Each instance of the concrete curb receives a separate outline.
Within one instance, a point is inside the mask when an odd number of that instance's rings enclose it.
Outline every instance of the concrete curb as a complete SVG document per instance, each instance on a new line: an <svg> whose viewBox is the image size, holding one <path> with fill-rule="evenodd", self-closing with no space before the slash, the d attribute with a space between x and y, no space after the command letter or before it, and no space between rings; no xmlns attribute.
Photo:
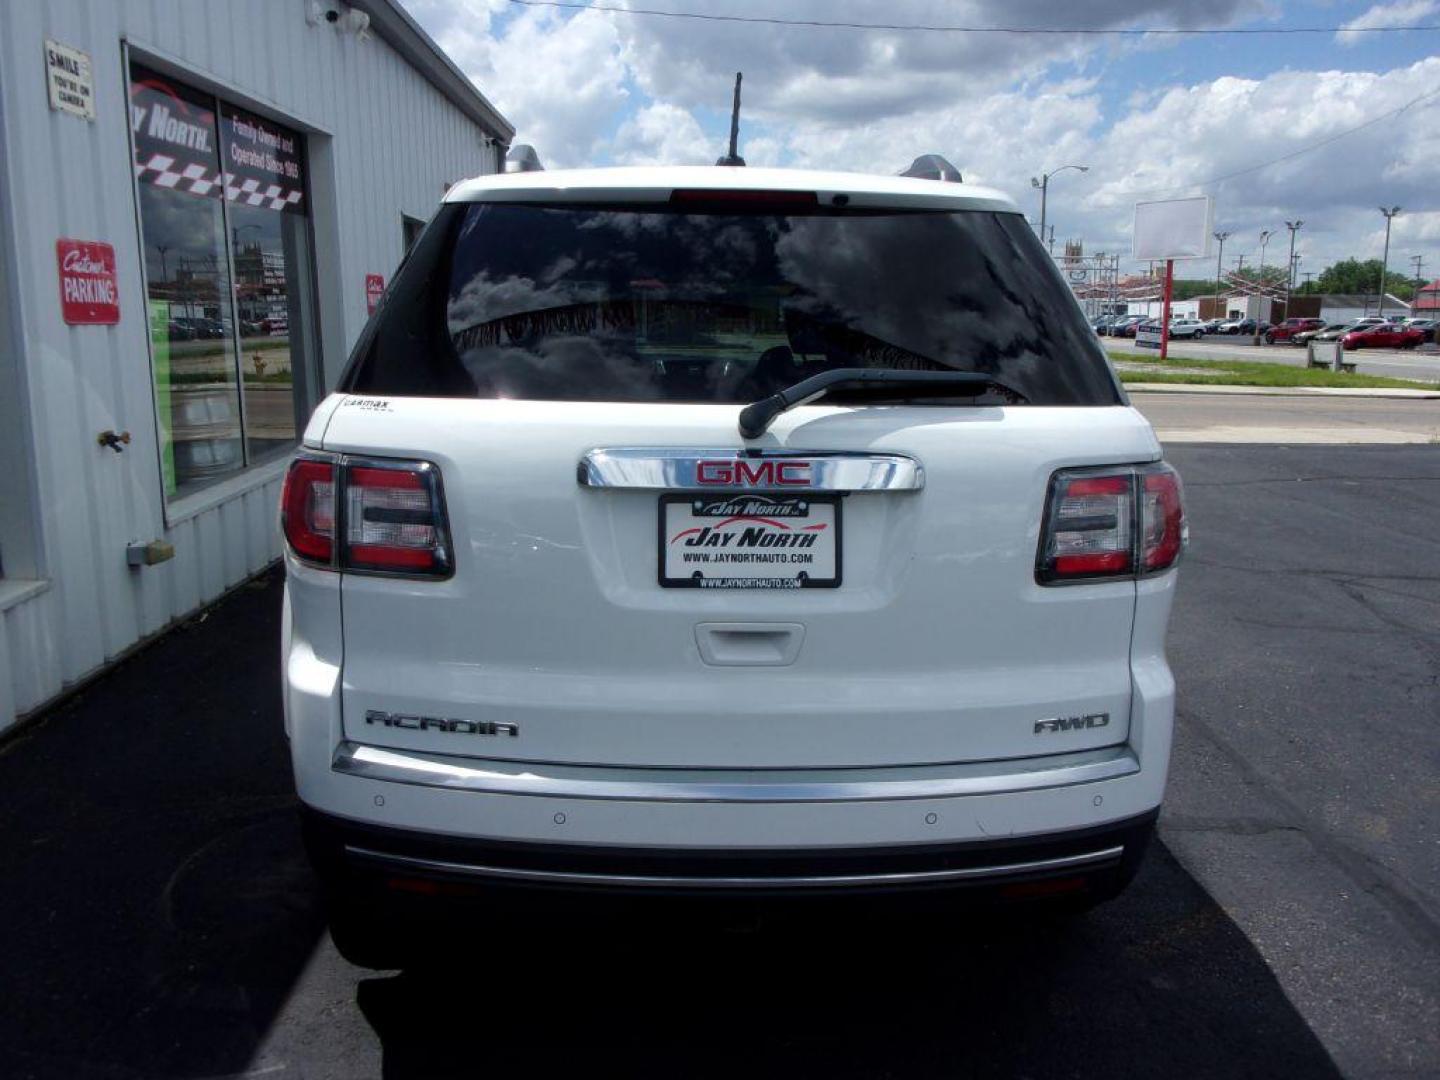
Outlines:
<svg viewBox="0 0 1440 1080"><path fill-rule="evenodd" d="M1440 399L1440 385L1433 390L1401 388L1289 387L1264 387L1227 384L1125 383L1126 392L1135 393L1216 394L1227 395L1286 396L1304 397L1311 396L1383 398Z"/></svg>

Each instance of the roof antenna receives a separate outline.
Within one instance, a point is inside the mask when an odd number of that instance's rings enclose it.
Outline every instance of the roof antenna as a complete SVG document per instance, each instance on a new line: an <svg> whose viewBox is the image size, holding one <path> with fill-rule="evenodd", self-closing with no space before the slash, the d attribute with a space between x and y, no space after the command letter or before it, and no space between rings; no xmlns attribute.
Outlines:
<svg viewBox="0 0 1440 1080"><path fill-rule="evenodd" d="M729 153L716 161L717 166L745 166L745 160L738 155L737 145L738 139L738 130L741 96L742 73L736 72L734 96L730 134Z"/></svg>

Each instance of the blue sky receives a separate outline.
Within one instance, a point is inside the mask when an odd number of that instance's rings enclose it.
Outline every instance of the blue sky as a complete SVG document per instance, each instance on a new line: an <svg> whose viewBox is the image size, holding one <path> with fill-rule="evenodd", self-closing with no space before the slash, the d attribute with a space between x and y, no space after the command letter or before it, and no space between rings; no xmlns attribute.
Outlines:
<svg viewBox="0 0 1440 1080"><path fill-rule="evenodd" d="M1233 232L1225 256L1258 255L1260 232L1301 217L1302 272L1345 256L1378 257L1383 239L1382 203L1406 208L1394 224L1392 267L1424 255L1428 276L1440 276L1440 96L1321 149L1316 144L1440 88L1440 32L1190 37L1001 36L774 27L526 7L503 0L403 0L414 16L552 166L711 162L724 149L732 72L746 72L741 151L751 163L894 173L922 152L942 152L971 179L1006 190L1031 217L1039 214L1030 176L1070 161L1090 165L1088 174L1064 173L1051 188L1050 215L1058 239L1080 239L1088 251L1126 251L1134 198L1161 190L1185 194L1201 182L1293 153L1294 160L1203 189L1215 197L1217 226ZM1255 0L1090 0L1069 12L1049 0L648 0L606 0L613 5L754 16L1031 27L1289 27L1440 24L1440 0L1401 0L1389 3L1279 3Z"/></svg>

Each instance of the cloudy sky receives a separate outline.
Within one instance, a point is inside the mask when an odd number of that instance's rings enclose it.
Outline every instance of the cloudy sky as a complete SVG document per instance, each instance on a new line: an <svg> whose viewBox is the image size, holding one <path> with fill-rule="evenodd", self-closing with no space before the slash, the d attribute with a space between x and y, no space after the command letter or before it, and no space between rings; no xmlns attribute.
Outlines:
<svg viewBox="0 0 1440 1080"><path fill-rule="evenodd" d="M1379 257L1384 235L1380 204L1404 207L1393 228L1391 266L1411 273L1410 256L1424 255L1427 278L1440 274L1440 32L1115 37L1072 34L991 34L787 27L525 6L510 0L403 0L410 12L538 150L548 167L643 163L710 164L725 148L733 72L745 72L741 152L750 164L897 172L922 152L940 152L956 164L968 180L1001 188L1038 220L1039 200L1030 176L1071 163L1090 165L1089 173L1063 172L1051 184L1048 215L1057 239L1083 238L1086 251L1129 251L1129 220L1135 199L1202 192L1215 196L1217 227L1231 232L1224 259L1257 263L1262 229L1276 229L1266 262L1284 262L1287 220L1302 219L1300 271L1318 272L1337 257ZM1094 0L1068 5L1042 0L595 0L608 6L835 21L1034 28L1269 28L1440 25L1440 0L1404 0L1376 5L1325 0ZM1176 270L1188 276L1213 276L1214 262ZM1316 146L1378 117L1364 129Z"/></svg>

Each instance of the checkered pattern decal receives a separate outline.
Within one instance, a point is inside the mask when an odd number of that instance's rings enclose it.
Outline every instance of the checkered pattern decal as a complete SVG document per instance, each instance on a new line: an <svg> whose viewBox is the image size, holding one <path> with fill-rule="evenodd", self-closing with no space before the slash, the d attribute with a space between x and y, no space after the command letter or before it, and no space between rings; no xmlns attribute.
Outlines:
<svg viewBox="0 0 1440 1080"><path fill-rule="evenodd" d="M242 178L234 174L214 172L205 164L180 162L172 156L155 152L146 161L136 163L137 177L143 182L202 196L210 195L223 184L227 201L279 211L298 206L304 196L299 188L286 188L274 183L265 183L252 177Z"/></svg>

